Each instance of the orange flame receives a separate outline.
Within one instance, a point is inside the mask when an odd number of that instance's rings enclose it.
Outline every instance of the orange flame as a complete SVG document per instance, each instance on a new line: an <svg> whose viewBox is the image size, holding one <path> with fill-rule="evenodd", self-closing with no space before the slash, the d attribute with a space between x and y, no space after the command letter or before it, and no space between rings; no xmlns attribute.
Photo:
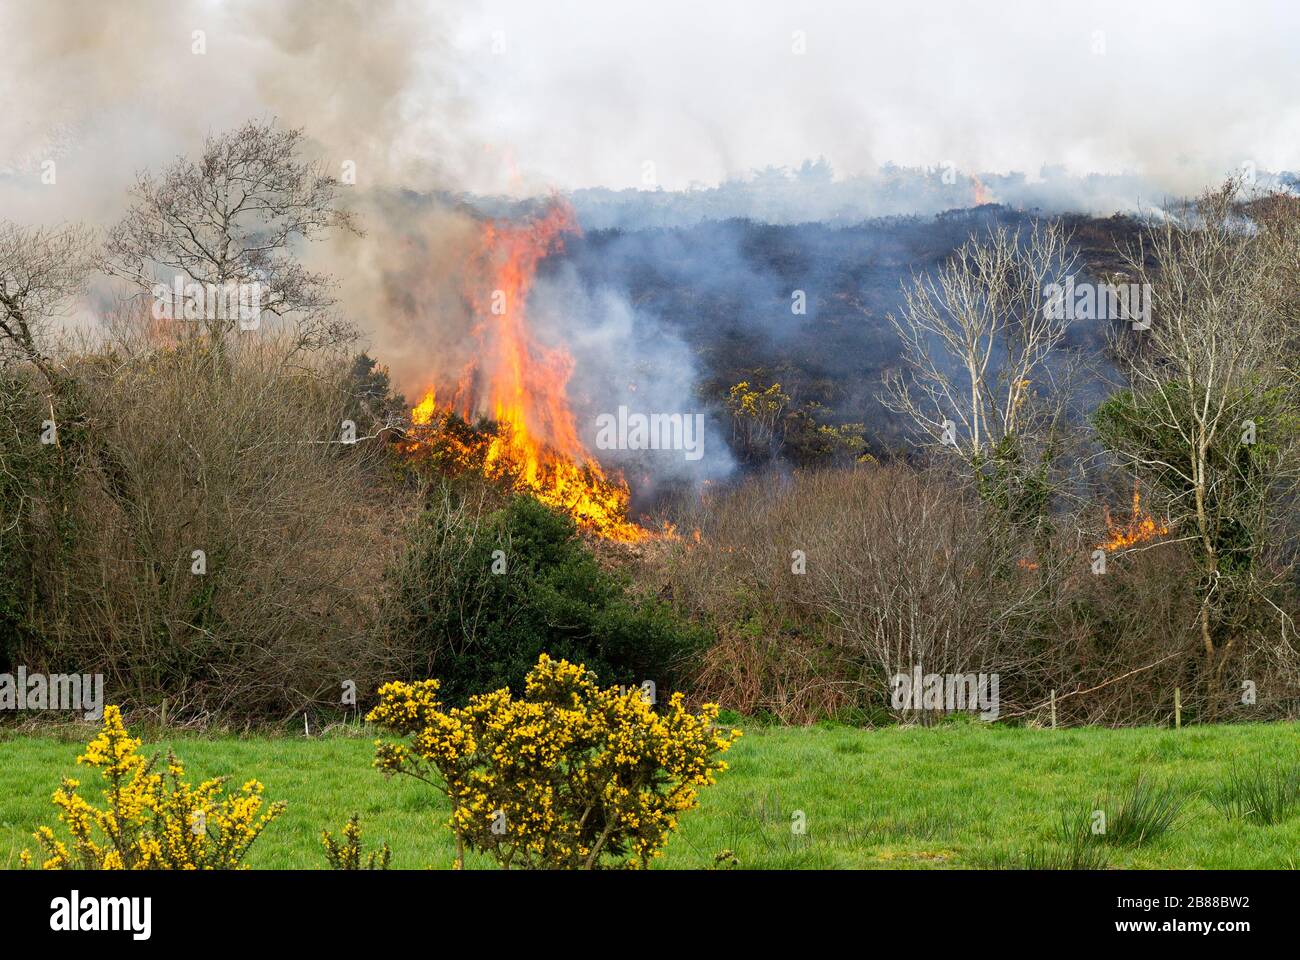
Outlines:
<svg viewBox="0 0 1300 960"><path fill-rule="evenodd" d="M1113 522L1109 508L1105 508L1105 520L1108 532L1108 536L1105 542L1098 545L1098 549L1114 551L1126 548L1168 534L1171 529L1164 523L1143 512L1139 488L1135 481L1132 503L1132 517L1125 523L1119 526Z"/></svg>
<svg viewBox="0 0 1300 960"><path fill-rule="evenodd" d="M991 202L991 195L987 188L977 176L972 175L970 178L974 189L974 201L976 207Z"/></svg>
<svg viewBox="0 0 1300 960"><path fill-rule="evenodd" d="M684 543L688 548L703 543L701 528L697 527L692 529L689 535L684 536L679 529L677 524L667 520L661 520L659 529L656 533L657 537L663 540Z"/></svg>
<svg viewBox="0 0 1300 960"><path fill-rule="evenodd" d="M432 422L437 410L435 391L431 388L416 407L412 409L411 418L414 425L421 426L428 426Z"/></svg>
<svg viewBox="0 0 1300 960"><path fill-rule="evenodd" d="M564 348L550 348L536 342L528 325L525 306L538 264L548 255L562 248L562 235L578 231L571 206L557 198L542 217L520 223L487 221L482 228L479 248L467 274L476 285L465 291L478 319L472 333L477 343L476 358L465 367L447 410L457 410L468 422L484 416L496 422L499 431L488 447L482 464L489 477L510 476L518 487L572 516L580 525L614 541L635 542L651 534L626 518L630 492L621 475L607 476L582 443L567 397L567 385L573 369L573 359ZM413 425L433 428L439 408L436 391L431 388L412 411Z"/></svg>

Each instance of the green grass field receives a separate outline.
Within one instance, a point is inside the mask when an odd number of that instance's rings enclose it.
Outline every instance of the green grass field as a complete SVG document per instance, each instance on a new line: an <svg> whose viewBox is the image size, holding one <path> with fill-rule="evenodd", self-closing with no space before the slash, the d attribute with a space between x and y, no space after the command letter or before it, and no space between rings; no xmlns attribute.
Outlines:
<svg viewBox="0 0 1300 960"><path fill-rule="evenodd" d="M1208 793L1224 780L1233 761L1297 761L1300 752L1295 724L1149 729L1029 730L962 723L927 729L749 728L729 756L731 767L686 818L659 863L668 868L711 867L719 851L732 850L740 868L943 868L1017 864L1029 848L1053 848L1060 811L1125 787L1141 771L1158 783L1172 783L1188 799L1173 830L1145 846L1106 848L1112 868L1293 868L1300 860L1300 815L1269 827L1229 819L1209 802ZM288 800L288 812L261 837L249 857L253 868L315 868L325 866L318 837L322 828L338 829L352 811L361 813L367 841L388 840L398 868L446 868L453 858L442 795L412 780L387 780L371 767L372 737L339 735L322 738L189 738L145 743L145 750L175 747L192 779L219 774L263 780L268 798ZM0 739L0 866L13 866L38 823L58 827L50 797L62 774L73 774L79 743L50 736ZM795 811L803 811L807 832L798 836L790 828ZM97 786L82 768L83 789Z"/></svg>

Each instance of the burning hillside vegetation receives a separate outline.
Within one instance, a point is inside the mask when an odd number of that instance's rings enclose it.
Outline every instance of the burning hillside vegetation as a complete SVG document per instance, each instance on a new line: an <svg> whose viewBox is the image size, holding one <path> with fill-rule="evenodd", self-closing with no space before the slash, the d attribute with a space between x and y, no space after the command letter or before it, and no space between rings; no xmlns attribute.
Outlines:
<svg viewBox="0 0 1300 960"><path fill-rule="evenodd" d="M579 233L571 206L557 199L539 216L518 222L485 221L466 276L475 279L464 293L474 312L475 355L454 384L431 384L411 413L412 428L404 444L411 453L436 444L444 457L461 469L476 469L493 480L502 480L572 517L582 528L614 541L638 542L651 534L628 518L629 488L620 473L607 474L582 443L566 393L574 362L567 350L538 343L527 318L527 299L540 261L563 248L564 236ZM473 430L469 424L490 422L488 430Z"/></svg>

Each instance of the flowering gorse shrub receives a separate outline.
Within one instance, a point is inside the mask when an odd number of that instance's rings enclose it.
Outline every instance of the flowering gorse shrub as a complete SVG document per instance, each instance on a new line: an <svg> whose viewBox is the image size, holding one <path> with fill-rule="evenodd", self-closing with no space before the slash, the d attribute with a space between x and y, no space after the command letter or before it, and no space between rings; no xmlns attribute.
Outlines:
<svg viewBox="0 0 1300 960"><path fill-rule="evenodd" d="M367 856L363 866L362 855L362 834L359 815L354 813L343 827L341 839L337 839L328 831L322 831L322 841L329 867L334 870L388 870L391 860L391 849L386 842L377 850L372 850Z"/></svg>
<svg viewBox="0 0 1300 960"><path fill-rule="evenodd" d="M369 720L405 738L405 742L377 741L376 766L388 774L402 773L443 789L453 804L449 824L457 839L456 867L462 867L465 847L490 854L505 868L590 868L606 865L644 867L660 852L682 813L696 806L699 788L711 784L727 764L719 757L741 733L715 729L718 707L707 703L697 715L687 710L678 692L657 712L637 689L600 688L586 667L542 655L526 678L524 699L514 699L507 688L472 697L464 708L445 708L438 700L438 680L385 684Z"/></svg>
<svg viewBox="0 0 1300 960"><path fill-rule="evenodd" d="M44 869L239 869L249 848L267 825L285 810L284 802L270 803L263 813L262 784L251 779L235 794L223 795L224 777L209 779L193 787L185 781L183 763L169 752L165 772L155 772L159 756L146 759L137 752L142 741L128 736L118 706L105 706L101 731L76 762L98 768L104 780L104 809L97 808L78 793L80 782L66 777L52 798L71 837L71 848L44 825L34 834L45 852ZM23 865L31 863L30 853L22 851Z"/></svg>

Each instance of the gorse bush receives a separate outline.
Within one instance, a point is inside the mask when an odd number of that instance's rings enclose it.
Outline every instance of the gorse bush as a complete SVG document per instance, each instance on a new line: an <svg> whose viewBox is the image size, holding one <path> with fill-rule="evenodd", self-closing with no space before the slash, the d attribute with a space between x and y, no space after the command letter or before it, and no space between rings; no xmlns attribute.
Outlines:
<svg viewBox="0 0 1300 960"><path fill-rule="evenodd" d="M359 815L354 813L341 830L341 838L337 838L328 831L322 832L322 842L329 867L334 870L388 870L391 860L391 849L386 842L377 850L373 850L365 855L364 866L362 859L363 853L362 834Z"/></svg>
<svg viewBox="0 0 1300 960"><path fill-rule="evenodd" d="M523 691L525 676L542 654L583 663L608 682L637 686L648 680L660 687L678 686L690 656L708 644L708 633L681 619L662 603L630 595L622 578L601 568L579 536L575 523L528 496L513 497L503 509L488 513L444 490L414 526L406 555L390 574L391 600L385 626L387 647L410 650L411 670L440 677L442 695L451 703L463 703L467 697L506 686L516 694Z"/></svg>
<svg viewBox="0 0 1300 960"><path fill-rule="evenodd" d="M236 869L242 866L249 849L265 828L285 810L284 802L263 803L263 787L256 779L247 781L236 794L224 793L225 777L212 778L192 787L185 779L183 764L170 752L164 772L156 772L158 756L147 759L137 752L141 742L128 736L117 705L106 706L101 731L76 761L98 769L105 782L103 808L98 808L79 794L80 782L66 777L52 798L71 839L71 847L45 825L34 834L45 852L44 869ZM32 855L23 850L22 862L29 865Z"/></svg>
<svg viewBox="0 0 1300 960"><path fill-rule="evenodd" d="M378 741L375 765L386 773L410 775L444 790L453 805L449 825L457 838L457 867L462 867L465 849L489 853L502 867L590 869L610 865L644 867L659 854L682 813L696 806L699 788L713 783L726 764L720 757L741 733L714 729L718 706L706 704L698 714L689 712L678 692L657 713L640 691L597 687L595 675L582 666L542 655L526 679L524 698L515 698L507 688L472 697L464 708L445 708L438 698L440 684L436 680L385 684L369 720L404 738L405 742Z"/></svg>

